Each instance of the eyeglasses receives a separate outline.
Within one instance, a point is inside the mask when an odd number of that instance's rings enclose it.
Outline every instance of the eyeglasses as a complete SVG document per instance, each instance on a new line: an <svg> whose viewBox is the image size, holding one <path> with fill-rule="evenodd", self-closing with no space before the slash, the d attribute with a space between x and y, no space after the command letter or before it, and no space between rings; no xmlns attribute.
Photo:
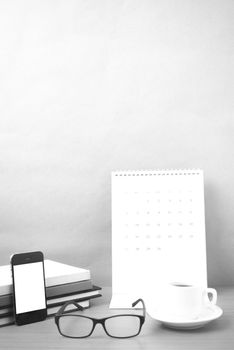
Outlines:
<svg viewBox="0 0 234 350"><path fill-rule="evenodd" d="M143 315L131 314L124 314L114 315L109 317L103 318L94 318L75 314L65 313L67 307L73 304L77 310L81 311L85 308L78 304L74 301L70 301L64 304L59 310L55 316L55 322L57 326L59 332L62 336L70 338L84 338L88 337L94 332L95 326L99 323L103 326L105 333L109 336L115 338L129 338L137 336L140 332L143 325L145 321L145 305L143 299L137 299L132 305L134 308L140 301L143 306Z"/></svg>

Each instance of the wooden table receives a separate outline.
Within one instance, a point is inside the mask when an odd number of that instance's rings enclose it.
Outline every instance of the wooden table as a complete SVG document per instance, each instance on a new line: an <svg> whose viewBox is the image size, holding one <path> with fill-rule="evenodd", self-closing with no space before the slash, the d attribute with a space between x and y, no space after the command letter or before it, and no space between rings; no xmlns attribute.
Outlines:
<svg viewBox="0 0 234 350"><path fill-rule="evenodd" d="M100 325L97 326L92 336L85 339L70 339L60 336L55 325L53 317L45 321L20 327L16 326L9 326L0 328L0 350L8 349L12 350L17 349L29 350L36 349L101 349L123 349L132 350L136 349L183 350L197 349L202 350L216 349L219 350L234 350L234 287L228 287L226 288L217 288L218 294L218 305L223 309L224 313L221 318L207 325L202 329L191 331L181 331L171 330L164 327L158 322L147 316L144 326L140 335L134 338L128 339L115 339L107 337ZM103 297L93 301L90 309L85 311L86 314L91 314L95 317L103 317L113 312L108 309L108 305L111 295L111 288L103 288Z"/></svg>

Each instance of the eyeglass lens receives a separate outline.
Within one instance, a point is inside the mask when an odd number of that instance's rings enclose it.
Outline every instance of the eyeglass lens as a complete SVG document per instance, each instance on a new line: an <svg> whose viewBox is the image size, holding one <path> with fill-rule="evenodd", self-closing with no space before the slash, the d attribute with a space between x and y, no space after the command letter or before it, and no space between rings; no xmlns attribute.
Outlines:
<svg viewBox="0 0 234 350"><path fill-rule="evenodd" d="M84 337L88 336L91 332L93 327L93 322L91 319L81 316L65 315L61 317L60 316L59 323L60 331L64 336L73 337Z"/></svg>
<svg viewBox="0 0 234 350"><path fill-rule="evenodd" d="M129 337L137 335L139 331L140 327L140 321L139 317L131 315L127 316L117 316L106 319L105 324L106 330L108 334L114 337Z"/></svg>

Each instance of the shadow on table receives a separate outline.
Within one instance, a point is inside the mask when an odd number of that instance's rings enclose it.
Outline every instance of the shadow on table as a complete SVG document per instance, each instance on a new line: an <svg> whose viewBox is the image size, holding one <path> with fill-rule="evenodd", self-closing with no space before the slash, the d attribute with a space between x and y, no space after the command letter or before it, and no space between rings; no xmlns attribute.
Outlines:
<svg viewBox="0 0 234 350"><path fill-rule="evenodd" d="M200 328L196 329L190 329L186 330L171 328L166 326L162 324L159 324L158 327L160 329L163 331L166 330L173 332L186 333L188 334L195 333L203 334L213 332L218 332L229 329L231 325L231 324L230 320L223 318L225 319L220 320L215 322L215 321Z"/></svg>

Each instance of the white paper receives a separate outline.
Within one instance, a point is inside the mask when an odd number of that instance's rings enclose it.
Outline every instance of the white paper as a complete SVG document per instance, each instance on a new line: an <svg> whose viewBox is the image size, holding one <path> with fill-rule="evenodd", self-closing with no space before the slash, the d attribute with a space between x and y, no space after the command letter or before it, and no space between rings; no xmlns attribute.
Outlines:
<svg viewBox="0 0 234 350"><path fill-rule="evenodd" d="M164 283L178 282L203 286L207 287L206 249L205 228L203 171L199 170L172 170L162 171L138 171L112 172L112 289L113 295L111 307L127 307L132 299L144 296Z"/></svg>

